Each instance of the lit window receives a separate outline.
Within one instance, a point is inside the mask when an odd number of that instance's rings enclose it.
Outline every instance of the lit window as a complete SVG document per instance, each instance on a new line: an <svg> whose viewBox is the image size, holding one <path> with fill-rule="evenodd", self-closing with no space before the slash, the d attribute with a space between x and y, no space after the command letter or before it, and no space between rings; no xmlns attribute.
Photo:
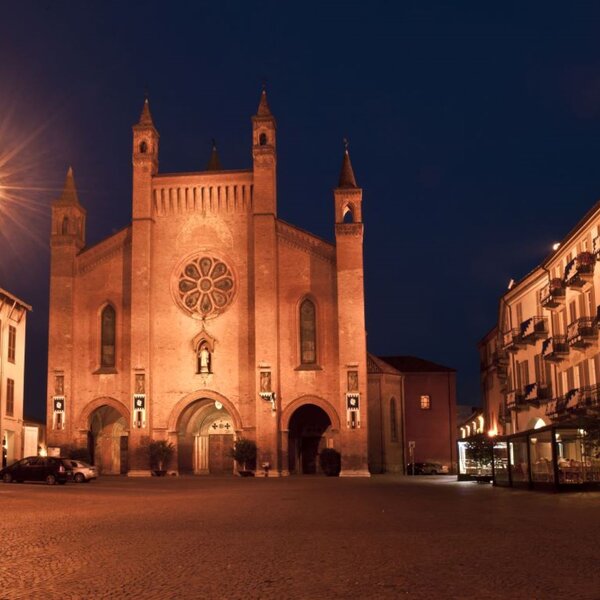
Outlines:
<svg viewBox="0 0 600 600"><path fill-rule="evenodd" d="M115 330L116 316L114 308L109 305L103 309L101 317L101 367L115 367Z"/></svg>
<svg viewBox="0 0 600 600"><path fill-rule="evenodd" d="M8 361L14 363L16 359L16 328L13 326L9 326L8 337Z"/></svg>
<svg viewBox="0 0 600 600"><path fill-rule="evenodd" d="M301 364L316 364L316 316L315 305L310 300L306 299L302 303L300 307L300 332Z"/></svg>
<svg viewBox="0 0 600 600"><path fill-rule="evenodd" d="M429 395L421 395L420 398L420 408L423 410L430 410L431 408L431 400Z"/></svg>

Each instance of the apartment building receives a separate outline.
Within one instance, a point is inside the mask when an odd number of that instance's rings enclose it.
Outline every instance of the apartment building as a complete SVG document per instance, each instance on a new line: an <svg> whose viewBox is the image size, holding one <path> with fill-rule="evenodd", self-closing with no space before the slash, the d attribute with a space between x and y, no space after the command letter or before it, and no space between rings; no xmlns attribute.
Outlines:
<svg viewBox="0 0 600 600"><path fill-rule="evenodd" d="M494 483L523 487L563 487L600 485L600 455L591 443L588 431L598 421L600 413L600 350L598 341L600 288L600 264L596 264L600 254L600 203L597 203L554 249L544 262L516 283L512 282L500 301L498 323L479 343L484 418L487 432L494 440Z"/></svg>
<svg viewBox="0 0 600 600"><path fill-rule="evenodd" d="M1 464L5 466L21 458L23 447L23 405L26 321L27 312L31 310L30 306L4 289L0 288L0 435L2 451Z"/></svg>

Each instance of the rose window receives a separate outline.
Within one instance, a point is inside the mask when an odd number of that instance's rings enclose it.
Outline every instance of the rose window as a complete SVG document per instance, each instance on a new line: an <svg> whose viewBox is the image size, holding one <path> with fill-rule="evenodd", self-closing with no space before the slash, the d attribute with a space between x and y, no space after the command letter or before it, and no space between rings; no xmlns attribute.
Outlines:
<svg viewBox="0 0 600 600"><path fill-rule="evenodd" d="M220 313L229 305L233 298L234 292L234 279L231 269L220 259L214 257L202 256L187 260L178 274L177 291L177 298L181 306L188 312L200 318L206 318Z"/></svg>

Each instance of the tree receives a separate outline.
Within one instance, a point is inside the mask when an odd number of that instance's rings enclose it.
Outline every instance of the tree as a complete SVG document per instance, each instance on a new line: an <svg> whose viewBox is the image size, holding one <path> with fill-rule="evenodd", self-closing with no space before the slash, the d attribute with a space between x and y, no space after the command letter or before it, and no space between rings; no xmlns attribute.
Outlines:
<svg viewBox="0 0 600 600"><path fill-rule="evenodd" d="M165 467L168 467L170 461L174 453L175 449L174 445L170 442L163 440L152 440L148 445L149 454L151 467L162 474L166 470Z"/></svg>
<svg viewBox="0 0 600 600"><path fill-rule="evenodd" d="M481 466L491 466L493 459L493 443L490 438L483 434L478 434L466 440L466 457L472 460L477 464Z"/></svg>
<svg viewBox="0 0 600 600"><path fill-rule="evenodd" d="M230 452L230 454L237 463L242 465L242 470L247 471L249 467L254 467L256 462L257 450L256 443L252 440L240 438L234 442L234 447Z"/></svg>

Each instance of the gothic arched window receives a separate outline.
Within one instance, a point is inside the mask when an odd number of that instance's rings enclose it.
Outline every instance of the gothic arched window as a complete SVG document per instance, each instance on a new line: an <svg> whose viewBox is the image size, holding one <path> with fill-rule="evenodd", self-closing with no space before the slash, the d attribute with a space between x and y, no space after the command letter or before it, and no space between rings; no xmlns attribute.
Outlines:
<svg viewBox="0 0 600 600"><path fill-rule="evenodd" d="M261 145L262 146L267 144L267 136L265 133L261 133L259 136L259 145Z"/></svg>
<svg viewBox="0 0 600 600"><path fill-rule="evenodd" d="M62 226L61 231L62 235L67 235L69 232L69 221L68 217L65 216L62 221Z"/></svg>
<svg viewBox="0 0 600 600"><path fill-rule="evenodd" d="M300 334L301 364L316 364L316 312L314 303L310 299L305 299L300 306Z"/></svg>
<svg viewBox="0 0 600 600"><path fill-rule="evenodd" d="M101 317L101 367L115 367L115 362L116 328L116 315L115 310L112 306L108 305L102 310Z"/></svg>
<svg viewBox="0 0 600 600"><path fill-rule="evenodd" d="M396 407L396 400L392 397L390 400L390 426L391 442L397 442L398 440L397 412Z"/></svg>
<svg viewBox="0 0 600 600"><path fill-rule="evenodd" d="M142 141L140 144L140 148L139 146L140 153L146 153L148 148L146 141Z"/></svg>

